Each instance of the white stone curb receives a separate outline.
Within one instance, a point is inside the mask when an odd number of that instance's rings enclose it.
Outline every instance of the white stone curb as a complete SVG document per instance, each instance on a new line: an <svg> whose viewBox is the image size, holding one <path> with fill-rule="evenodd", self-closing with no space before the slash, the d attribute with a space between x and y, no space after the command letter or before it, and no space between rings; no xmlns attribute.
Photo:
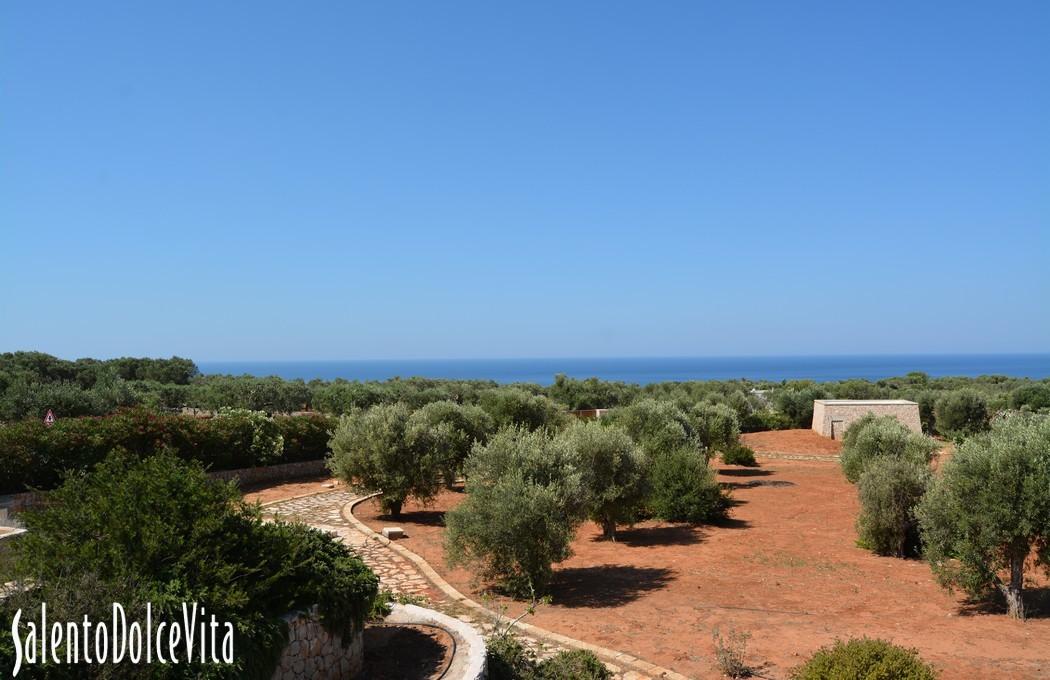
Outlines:
<svg viewBox="0 0 1050 680"><path fill-rule="evenodd" d="M442 680L483 680L487 674L486 647L484 639L476 629L464 622L434 610L409 604L401 604L393 603L391 614L384 619L384 623L428 625L442 629L451 634L455 641L456 646L451 665Z"/></svg>

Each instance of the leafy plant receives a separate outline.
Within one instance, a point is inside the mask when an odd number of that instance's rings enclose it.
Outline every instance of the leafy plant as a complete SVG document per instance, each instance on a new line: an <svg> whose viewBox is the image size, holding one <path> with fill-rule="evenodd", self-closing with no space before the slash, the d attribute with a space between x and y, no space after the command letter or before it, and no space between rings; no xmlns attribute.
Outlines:
<svg viewBox="0 0 1050 680"><path fill-rule="evenodd" d="M901 557L919 554L921 548L919 539L918 524L914 511L929 485L931 476L927 466L910 459L891 456L877 458L868 463L858 482L858 492L861 508L857 523L860 545L882 555Z"/></svg>
<svg viewBox="0 0 1050 680"><path fill-rule="evenodd" d="M729 499L717 482L713 471L709 468L705 457L688 448L679 448L653 457L651 463L652 486L649 501L650 508L657 517L669 521L704 522L724 517L729 506Z"/></svg>
<svg viewBox="0 0 1050 680"><path fill-rule="evenodd" d="M883 640L865 638L839 641L829 646L821 648L804 665L792 671L791 680L936 680L938 675L935 669L920 658L917 651L897 646Z"/></svg>
<svg viewBox="0 0 1050 680"><path fill-rule="evenodd" d="M923 467L931 461L939 446L935 440L911 431L890 415L859 422L850 427L847 432L840 458L840 462L846 477L852 483L856 483L869 463L878 457L894 457L910 460Z"/></svg>
<svg viewBox="0 0 1050 680"><path fill-rule="evenodd" d="M982 394L972 389L962 389L949 392L937 399L934 409L936 428L943 435L957 439L972 435L987 429L989 424L989 412L987 400Z"/></svg>
<svg viewBox="0 0 1050 680"><path fill-rule="evenodd" d="M725 449L722 454L722 462L728 465L737 465L751 467L757 467L758 463L756 459L754 450L747 446L742 444L736 444Z"/></svg>
<svg viewBox="0 0 1050 680"><path fill-rule="evenodd" d="M746 663L746 646L752 635L748 632L730 629L724 637L716 626L712 633L715 650L715 662L723 674L731 678L747 678L753 675L754 669Z"/></svg>

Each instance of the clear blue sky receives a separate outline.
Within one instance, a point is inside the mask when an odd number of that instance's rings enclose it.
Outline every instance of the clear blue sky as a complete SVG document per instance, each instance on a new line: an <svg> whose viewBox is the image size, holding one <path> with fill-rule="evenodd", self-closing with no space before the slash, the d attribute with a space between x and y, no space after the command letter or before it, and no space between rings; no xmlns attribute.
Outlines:
<svg viewBox="0 0 1050 680"><path fill-rule="evenodd" d="M39 349L63 356L178 355L207 359L605 356L1050 351L1050 2L532 2L44 2L11 0L0 6L0 350Z"/></svg>

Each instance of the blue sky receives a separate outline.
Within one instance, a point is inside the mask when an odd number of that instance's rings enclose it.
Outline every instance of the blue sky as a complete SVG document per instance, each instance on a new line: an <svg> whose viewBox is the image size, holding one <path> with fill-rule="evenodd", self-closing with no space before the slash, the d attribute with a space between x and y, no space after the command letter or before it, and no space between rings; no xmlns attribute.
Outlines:
<svg viewBox="0 0 1050 680"><path fill-rule="evenodd" d="M1036 352L1050 347L1050 3L634 2L469 3L97 2L5 2L0 13L0 350L39 349L63 356L182 355L199 359L261 359L711 355L930 352Z"/></svg>

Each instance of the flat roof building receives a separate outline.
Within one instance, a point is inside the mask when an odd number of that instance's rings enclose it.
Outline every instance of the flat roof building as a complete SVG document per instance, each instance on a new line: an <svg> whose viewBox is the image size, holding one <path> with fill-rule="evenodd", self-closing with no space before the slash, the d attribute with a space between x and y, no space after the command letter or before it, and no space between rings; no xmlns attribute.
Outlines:
<svg viewBox="0 0 1050 680"><path fill-rule="evenodd" d="M841 439L849 425L869 413L878 416L893 416L905 426L918 433L922 432L918 403L912 401L897 399L887 400L815 400L812 425L812 429L822 435L835 439Z"/></svg>

